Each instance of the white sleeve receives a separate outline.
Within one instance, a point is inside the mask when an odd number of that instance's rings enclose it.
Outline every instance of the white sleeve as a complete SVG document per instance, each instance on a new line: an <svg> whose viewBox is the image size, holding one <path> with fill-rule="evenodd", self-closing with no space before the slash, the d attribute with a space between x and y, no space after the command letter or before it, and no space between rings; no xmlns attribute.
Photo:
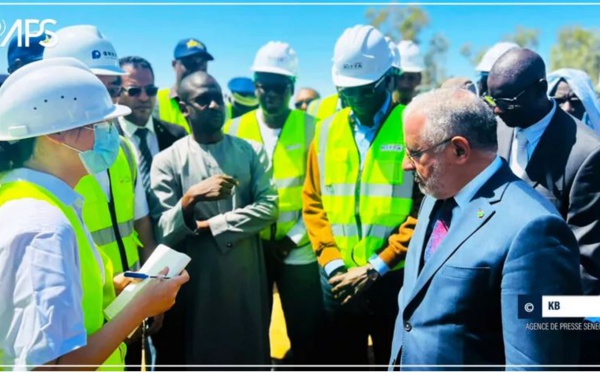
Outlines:
<svg viewBox="0 0 600 372"><path fill-rule="evenodd" d="M136 179L134 192L135 194L135 212L134 219L138 220L148 215L149 213L149 208L148 203L146 198L146 194L141 180L141 176L138 169L138 175Z"/></svg>
<svg viewBox="0 0 600 372"><path fill-rule="evenodd" d="M82 293L79 258L74 230L62 212L57 208L41 201L30 199L23 199L9 202L0 207L0 291L0 364L14 365L15 369L29 369L48 362L85 345L87 340L83 320Z"/></svg>

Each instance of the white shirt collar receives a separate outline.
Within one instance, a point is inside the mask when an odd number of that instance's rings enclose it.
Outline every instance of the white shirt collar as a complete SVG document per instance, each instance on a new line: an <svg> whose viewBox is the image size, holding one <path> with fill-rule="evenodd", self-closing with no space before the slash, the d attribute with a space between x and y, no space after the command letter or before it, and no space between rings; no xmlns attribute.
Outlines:
<svg viewBox="0 0 600 372"><path fill-rule="evenodd" d="M553 106L551 110L541 120L527 128L517 128L514 133L515 137L518 130L519 131L522 132L525 136L528 142L529 143L534 145L538 143L541 137L546 129L550 123L552 118L556 111L557 106L556 102L552 99Z"/></svg>
<svg viewBox="0 0 600 372"><path fill-rule="evenodd" d="M1 182L21 181L25 181L33 183L44 188L49 191L59 199L59 201L66 205L81 209L83 201L83 197L76 192L67 183L52 175L27 168L18 168L8 172Z"/></svg>
<svg viewBox="0 0 600 372"><path fill-rule="evenodd" d="M499 156L496 156L494 160L479 174L474 178L457 193L454 198L458 206L462 209L467 206L467 205L486 182L499 170L502 165L502 161Z"/></svg>
<svg viewBox="0 0 600 372"><path fill-rule="evenodd" d="M134 124L127 120L123 117L119 117L118 120L121 126L121 127L127 136L129 138L133 137L135 133L136 130L140 128L141 127L135 124ZM156 133L152 116L151 115L147 122L143 127L144 128L148 129L151 133L155 134Z"/></svg>

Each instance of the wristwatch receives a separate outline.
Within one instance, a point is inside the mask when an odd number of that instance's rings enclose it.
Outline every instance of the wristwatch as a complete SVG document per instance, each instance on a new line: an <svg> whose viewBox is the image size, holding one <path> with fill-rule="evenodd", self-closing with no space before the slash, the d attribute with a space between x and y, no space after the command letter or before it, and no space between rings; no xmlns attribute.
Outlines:
<svg viewBox="0 0 600 372"><path fill-rule="evenodd" d="M372 265L368 264L367 273L368 280L375 281L380 278L380 274L379 273Z"/></svg>

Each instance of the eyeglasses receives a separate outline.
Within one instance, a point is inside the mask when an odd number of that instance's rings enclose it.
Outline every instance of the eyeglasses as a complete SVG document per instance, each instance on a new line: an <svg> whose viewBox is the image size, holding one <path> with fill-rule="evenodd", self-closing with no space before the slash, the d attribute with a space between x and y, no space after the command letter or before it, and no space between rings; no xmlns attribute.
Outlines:
<svg viewBox="0 0 600 372"><path fill-rule="evenodd" d="M359 99L367 99L373 97L377 91L379 86L386 80L387 74L386 74L379 79L379 80L372 84L364 86L344 88L338 88L338 94L346 99L354 100Z"/></svg>
<svg viewBox="0 0 600 372"><path fill-rule="evenodd" d="M198 96L193 99L193 103L194 101L201 109L205 109L206 108L213 102L217 103L221 107L224 103L224 99L221 93L206 93Z"/></svg>
<svg viewBox="0 0 600 372"><path fill-rule="evenodd" d="M555 96L551 97L550 98L555 100L557 104L562 105L567 102L568 102L572 105L577 105L582 103L578 96L560 97L553 97Z"/></svg>
<svg viewBox="0 0 600 372"><path fill-rule="evenodd" d="M517 103L520 97L531 88L538 85L545 81L545 78L535 81L526 87L522 91L512 98L495 98L490 95L486 94L482 97L489 106L493 108L497 107L502 110L505 111L513 110L522 106Z"/></svg>
<svg viewBox="0 0 600 372"><path fill-rule="evenodd" d="M145 91L147 96L152 97L156 96L159 89L159 88L153 85L148 85L150 86L142 87L125 87L121 89L126 92L127 92L128 96L132 97L136 97L140 95L141 94L143 89Z"/></svg>
<svg viewBox="0 0 600 372"><path fill-rule="evenodd" d="M276 94L283 95L290 86L292 84L288 83L267 83L257 82L254 87L263 93L266 93L270 91Z"/></svg>
<svg viewBox="0 0 600 372"><path fill-rule="evenodd" d="M305 100L298 101L295 103L295 107L296 109L300 109L303 105L307 105L305 106L311 105L309 104L315 100L313 99L309 99Z"/></svg>
<svg viewBox="0 0 600 372"><path fill-rule="evenodd" d="M452 138L449 138L432 146L423 150L415 151L411 151L407 149L406 154L408 158L413 164L420 161L420 159L425 153L445 144L451 142Z"/></svg>

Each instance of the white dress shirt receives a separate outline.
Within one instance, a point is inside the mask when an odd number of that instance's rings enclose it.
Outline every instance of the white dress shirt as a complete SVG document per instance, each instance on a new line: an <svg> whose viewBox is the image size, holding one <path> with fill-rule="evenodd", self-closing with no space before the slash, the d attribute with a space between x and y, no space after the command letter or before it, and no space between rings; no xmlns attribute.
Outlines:
<svg viewBox="0 0 600 372"><path fill-rule="evenodd" d="M552 120L557 108L556 102L552 99L553 106L549 113L538 122L527 128L517 128L514 130L513 139L511 147L511 151L509 157L509 164L511 164L511 169L515 170L513 164L518 155L519 141L516 139L520 132L526 138L527 142L526 146L527 150L527 162L530 160L532 155L540 141L543 134Z"/></svg>
<svg viewBox="0 0 600 372"><path fill-rule="evenodd" d="M14 369L25 369L44 364L76 349L86 345L86 332L83 321L82 292L79 253L74 230L62 211L46 202L34 199L24 198L7 202L0 207L0 284L0 344L1 364L14 365ZM25 180L41 186L53 193L61 202L73 208L81 221L82 198L69 186L54 176L24 168L9 172L2 181ZM86 228L87 234L103 276L105 274L102 261Z"/></svg>
<svg viewBox="0 0 600 372"><path fill-rule="evenodd" d="M140 163L140 153L139 149L140 141L139 137L135 135L135 131L139 128L145 128L149 130L149 132L146 138L152 156L156 156L159 152L158 138L157 137L154 124L152 117L150 117L148 121L144 127L141 127L130 122L122 117L118 117L118 121L127 139L134 145L136 152L136 156L138 164Z"/></svg>

